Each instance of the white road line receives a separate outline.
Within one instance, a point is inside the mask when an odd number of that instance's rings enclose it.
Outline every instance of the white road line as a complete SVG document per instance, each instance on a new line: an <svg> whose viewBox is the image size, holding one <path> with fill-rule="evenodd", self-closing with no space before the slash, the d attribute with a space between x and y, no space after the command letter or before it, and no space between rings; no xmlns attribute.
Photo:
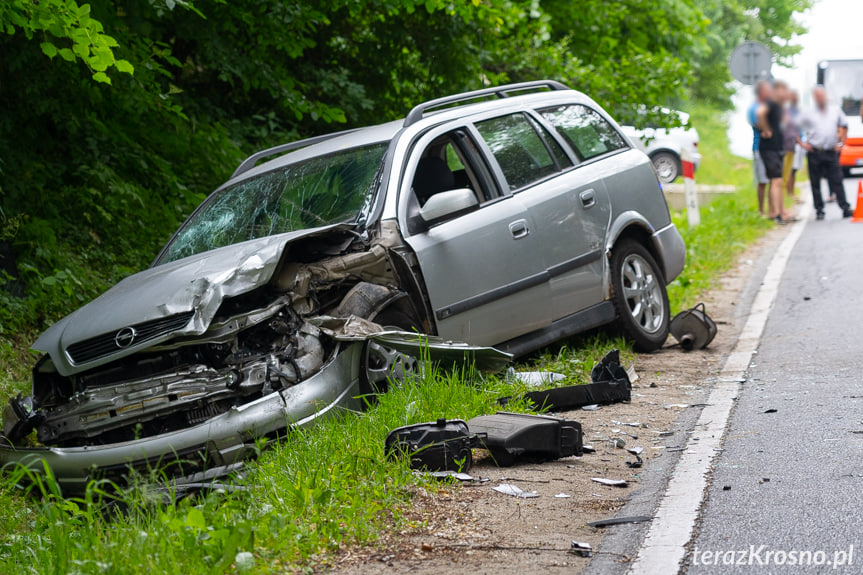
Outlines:
<svg viewBox="0 0 863 575"><path fill-rule="evenodd" d="M686 547L692 535L706 491L708 473L722 443L735 399L741 391L741 382L758 346L770 311L775 301L781 279L792 251L802 233L810 215L810 205L806 204L799 209L801 221L795 224L779 247L767 270L763 283L756 296L746 323L732 352L726 360L717 382L710 393L685 449L682 453L644 541L629 571L629 575L649 575L678 573L685 555Z"/></svg>

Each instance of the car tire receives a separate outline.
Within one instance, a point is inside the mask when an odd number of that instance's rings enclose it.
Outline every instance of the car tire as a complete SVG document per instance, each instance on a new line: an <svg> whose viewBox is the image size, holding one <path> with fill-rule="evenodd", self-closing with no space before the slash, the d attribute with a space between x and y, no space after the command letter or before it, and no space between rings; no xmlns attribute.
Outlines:
<svg viewBox="0 0 863 575"><path fill-rule="evenodd" d="M682 172L682 167L680 158L675 154L671 152L659 152L651 156L651 160L653 164L660 182L665 184L670 183L677 179Z"/></svg>
<svg viewBox="0 0 863 575"><path fill-rule="evenodd" d="M619 324L625 335L634 341L636 351L651 352L663 347L669 332L670 308L664 276L654 258L645 247L629 239L624 239L615 246L611 258L612 299L617 313Z"/></svg>

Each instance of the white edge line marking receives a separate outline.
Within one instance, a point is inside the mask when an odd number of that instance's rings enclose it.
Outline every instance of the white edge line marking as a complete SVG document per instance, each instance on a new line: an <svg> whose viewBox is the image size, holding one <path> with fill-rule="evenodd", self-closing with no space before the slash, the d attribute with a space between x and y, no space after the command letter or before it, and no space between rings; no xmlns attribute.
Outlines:
<svg viewBox="0 0 863 575"><path fill-rule="evenodd" d="M674 470L665 493L643 543L629 571L629 575L654 575L660 573L678 573L685 555L687 546L692 536L706 491L708 473L722 443L734 403L741 390L741 382L757 349L789 258L809 218L811 204L805 204L800 211L800 221L794 225L775 253L752 305L749 316L733 350L726 360L717 382L711 391L688 442Z"/></svg>

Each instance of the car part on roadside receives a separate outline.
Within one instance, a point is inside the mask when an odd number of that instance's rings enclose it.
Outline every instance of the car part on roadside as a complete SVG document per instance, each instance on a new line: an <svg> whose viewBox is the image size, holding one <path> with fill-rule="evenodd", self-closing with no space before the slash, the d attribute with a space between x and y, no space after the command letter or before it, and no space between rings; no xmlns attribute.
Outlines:
<svg viewBox="0 0 863 575"><path fill-rule="evenodd" d="M467 473L451 471L429 471L427 472L423 472L424 474L439 480L454 479L464 484L480 484L489 482L490 478L479 477L475 477Z"/></svg>
<svg viewBox="0 0 863 575"><path fill-rule="evenodd" d="M629 485L627 480L616 480L612 479L602 478L595 477L590 479L593 481L607 486L620 487L626 487Z"/></svg>
<svg viewBox="0 0 863 575"><path fill-rule="evenodd" d="M651 521L653 517L645 516L629 516L627 517L620 517L595 521L587 523L587 525L596 528L600 528L608 526L626 524L633 524Z"/></svg>
<svg viewBox="0 0 863 575"><path fill-rule="evenodd" d="M547 371L534 371L516 372L511 366L507 371L507 380L520 382L531 387L538 387L553 384L557 382L565 380L567 376L563 374Z"/></svg>
<svg viewBox="0 0 863 575"><path fill-rule="evenodd" d="M523 396L530 401L539 409L547 409L551 411L566 411L595 405L622 402L629 402L631 398L631 384L627 370L620 365L619 350L610 350L591 370L591 377L592 383L584 385L577 385L530 392ZM505 406L510 398L502 398L498 401Z"/></svg>
<svg viewBox="0 0 863 575"><path fill-rule="evenodd" d="M627 461L626 463L627 467L634 468L641 468L643 465L643 461L641 456L644 450L643 447L639 447L626 448L627 452L628 452L636 457L636 461Z"/></svg>
<svg viewBox="0 0 863 575"><path fill-rule="evenodd" d="M548 460L582 454L582 428L580 423L549 416L499 412L493 415L475 417L467 422L471 431L478 434L482 447L488 450L498 466L511 466L518 458L527 457Z"/></svg>
<svg viewBox="0 0 863 575"><path fill-rule="evenodd" d="M571 548L570 552L581 557L589 558L593 556L592 547L589 543L584 542L572 541L571 544Z"/></svg>
<svg viewBox="0 0 863 575"><path fill-rule="evenodd" d="M717 325L706 313L705 305L703 302L690 309L678 313L671 321L669 328L671 333L685 351L697 350L707 347L713 340L717 332Z"/></svg>
<svg viewBox="0 0 863 575"><path fill-rule="evenodd" d="M525 492L518 487L511 484L503 483L491 489L502 494L524 499L540 497L536 492Z"/></svg>
<svg viewBox="0 0 863 575"><path fill-rule="evenodd" d="M449 420L440 419L435 422L414 424L397 428L389 432L385 440L385 453L389 459L408 458L410 467L414 469L426 471L446 471L467 472L472 466L472 448L482 446L482 437L471 433L467 423L458 419Z"/></svg>

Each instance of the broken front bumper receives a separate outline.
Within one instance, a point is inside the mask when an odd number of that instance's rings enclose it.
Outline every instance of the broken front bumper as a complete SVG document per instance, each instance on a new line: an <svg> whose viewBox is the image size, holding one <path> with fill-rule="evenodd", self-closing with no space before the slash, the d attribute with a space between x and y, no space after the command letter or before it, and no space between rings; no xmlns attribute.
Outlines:
<svg viewBox="0 0 863 575"><path fill-rule="evenodd" d="M53 448L18 448L0 445L0 466L5 468L21 464L34 473L43 474L47 465L65 495L82 494L91 480L104 478L123 482L131 467L147 478L150 471L159 471L171 465L172 471L187 475L206 469L232 465L258 454L260 440L274 440L291 429L344 410L358 411L363 408L360 386L368 346L374 344L390 351L394 359L400 354L427 359L445 366L469 363L484 371L502 371L513 357L494 348L481 347L403 332L362 333L360 328L349 323L337 331L328 325L321 326L338 341L338 348L317 373L300 383L231 409L198 425L181 430L132 441L96 446ZM394 363L385 368L392 371ZM173 467L179 461L180 467Z"/></svg>
<svg viewBox="0 0 863 575"><path fill-rule="evenodd" d="M271 438L291 427L304 425L340 410L359 410L362 406L359 389L360 364L365 343L355 342L344 345L319 372L299 384L234 408L199 425L178 431L127 442L97 446L54 448L28 448L0 447L0 466L22 464L35 473L44 473L47 464L66 495L84 492L89 481L103 477L112 478L128 473L129 466L146 474L149 469L157 470L178 460L190 462L191 471L197 471L204 464L209 467L228 465L249 458L257 452L256 439Z"/></svg>

